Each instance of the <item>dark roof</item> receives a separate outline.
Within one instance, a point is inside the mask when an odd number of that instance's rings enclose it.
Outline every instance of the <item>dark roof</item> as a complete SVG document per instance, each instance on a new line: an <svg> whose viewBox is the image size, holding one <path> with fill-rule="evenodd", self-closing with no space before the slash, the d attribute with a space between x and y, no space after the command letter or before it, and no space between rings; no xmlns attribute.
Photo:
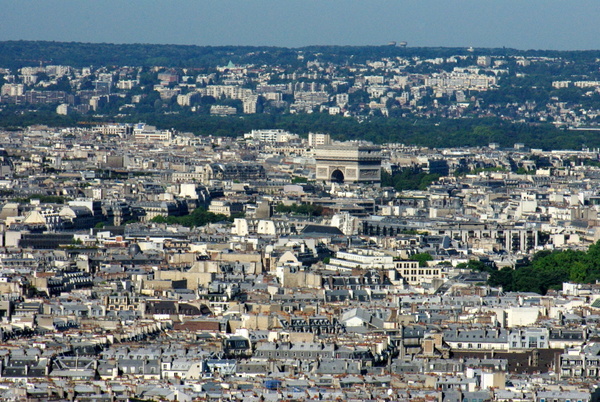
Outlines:
<svg viewBox="0 0 600 402"><path fill-rule="evenodd" d="M302 234L313 234L334 235L345 235L340 229L336 227L323 225L310 224L306 225L302 231Z"/></svg>

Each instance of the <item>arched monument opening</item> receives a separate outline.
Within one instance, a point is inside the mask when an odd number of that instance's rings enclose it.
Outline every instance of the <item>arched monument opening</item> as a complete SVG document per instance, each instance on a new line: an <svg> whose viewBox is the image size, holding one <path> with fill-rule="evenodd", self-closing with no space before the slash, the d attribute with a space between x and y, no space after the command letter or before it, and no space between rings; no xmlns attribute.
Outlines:
<svg viewBox="0 0 600 402"><path fill-rule="evenodd" d="M331 174L331 182L336 183L344 183L344 175L342 171L338 169L335 169Z"/></svg>

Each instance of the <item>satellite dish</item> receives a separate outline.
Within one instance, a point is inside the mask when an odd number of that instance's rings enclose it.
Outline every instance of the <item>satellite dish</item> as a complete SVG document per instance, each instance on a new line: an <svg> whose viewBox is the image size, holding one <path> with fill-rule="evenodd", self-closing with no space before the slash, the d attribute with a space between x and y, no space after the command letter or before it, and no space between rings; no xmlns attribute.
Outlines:
<svg viewBox="0 0 600 402"><path fill-rule="evenodd" d="M387 395L390 396L391 396L393 392L394 391L390 388L389 390L388 388Z"/></svg>

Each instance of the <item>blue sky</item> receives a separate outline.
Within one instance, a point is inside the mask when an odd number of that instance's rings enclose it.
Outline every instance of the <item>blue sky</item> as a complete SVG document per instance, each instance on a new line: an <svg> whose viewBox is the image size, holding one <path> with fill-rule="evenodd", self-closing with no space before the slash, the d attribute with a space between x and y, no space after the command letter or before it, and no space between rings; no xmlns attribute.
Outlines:
<svg viewBox="0 0 600 402"><path fill-rule="evenodd" d="M409 46L508 47L523 49L546 49L569 50L600 49L600 0L594 0L394 0L302 0L217 0L128 0L0 0L0 40L41 40L91 42L216 45L263 45L297 47L309 45L378 45L393 41L407 41Z"/></svg>

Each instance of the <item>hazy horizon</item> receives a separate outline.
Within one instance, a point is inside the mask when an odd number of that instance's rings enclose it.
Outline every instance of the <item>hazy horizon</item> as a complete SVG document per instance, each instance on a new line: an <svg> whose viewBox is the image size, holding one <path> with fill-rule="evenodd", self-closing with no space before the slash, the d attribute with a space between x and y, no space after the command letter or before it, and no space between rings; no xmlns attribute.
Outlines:
<svg viewBox="0 0 600 402"><path fill-rule="evenodd" d="M600 13L600 2L589 0L570 2L562 0L546 0L485 2L470 0L443 1L437 0L423 0L417 3L387 0L368 2L353 0L260 1L226 0L219 2L201 2L189 0L130 2L111 0L88 2L52 0L41 2L30 0L12 1L0 0L4 16L0 29L0 40L41 40L65 42L218 46L269 46L295 48L316 45L349 46L383 45L391 41L406 41L410 47L441 47L510 48L522 50L600 50L600 26L596 21Z"/></svg>

